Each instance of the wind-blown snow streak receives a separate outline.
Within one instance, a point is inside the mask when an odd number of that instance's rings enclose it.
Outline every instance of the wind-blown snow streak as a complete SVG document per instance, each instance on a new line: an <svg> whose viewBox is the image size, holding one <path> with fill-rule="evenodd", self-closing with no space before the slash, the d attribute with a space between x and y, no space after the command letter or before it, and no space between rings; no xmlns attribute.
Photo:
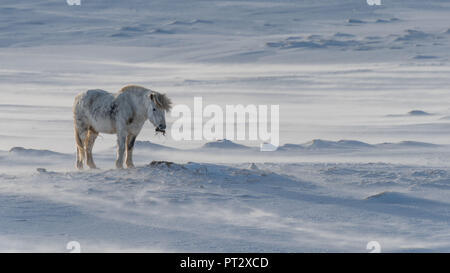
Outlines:
<svg viewBox="0 0 450 273"><path fill-rule="evenodd" d="M116 170L81 172L53 172L41 170L33 175L3 177L0 187L3 220L0 224L2 232L12 236L32 238L32 249L39 251L58 251L68 240L79 240L86 251L115 251L125 249L140 251L160 250L167 251L365 251L365 244L370 240L378 240L386 251L446 251L450 249L447 224L450 218L450 204L443 192L449 190L450 169L402 166L383 164L289 164L270 163L247 166L241 164L233 166L195 163L169 165L160 163L129 170ZM100 248L101 244L117 246ZM435 189L442 192L436 196ZM40 233L45 228L47 235Z"/></svg>

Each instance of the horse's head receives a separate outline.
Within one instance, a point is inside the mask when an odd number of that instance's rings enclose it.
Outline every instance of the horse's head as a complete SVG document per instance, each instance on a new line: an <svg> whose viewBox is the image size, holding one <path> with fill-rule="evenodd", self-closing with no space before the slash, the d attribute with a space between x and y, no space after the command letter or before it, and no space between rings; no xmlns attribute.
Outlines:
<svg viewBox="0 0 450 273"><path fill-rule="evenodd" d="M149 94L150 103L148 109L148 118L151 123L156 127L156 132L162 132L164 135L166 129L165 114L166 111L170 111L171 107L171 101L165 94L161 94L157 92L153 91Z"/></svg>

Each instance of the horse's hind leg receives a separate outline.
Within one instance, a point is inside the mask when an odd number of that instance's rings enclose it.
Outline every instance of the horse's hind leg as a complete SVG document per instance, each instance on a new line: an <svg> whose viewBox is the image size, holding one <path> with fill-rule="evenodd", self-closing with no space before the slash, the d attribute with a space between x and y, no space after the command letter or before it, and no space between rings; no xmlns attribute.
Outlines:
<svg viewBox="0 0 450 273"><path fill-rule="evenodd" d="M127 168L133 168L134 166L133 162L132 157L133 150L136 138L136 136L134 135L128 135L126 139L126 162Z"/></svg>
<svg viewBox="0 0 450 273"><path fill-rule="evenodd" d="M90 129L87 134L87 137L85 143L85 149L86 153L87 165L92 169L93 169L97 168L95 164L93 159L92 152L93 146L98 135L98 133Z"/></svg>
<svg viewBox="0 0 450 273"><path fill-rule="evenodd" d="M83 164L85 157L85 152L84 145L87 133L87 131L86 129L82 129L76 126L75 131L75 135L77 150L76 167L81 170L82 168L83 170Z"/></svg>
<svg viewBox="0 0 450 273"><path fill-rule="evenodd" d="M116 168L121 169L123 168L123 164L124 154L126 147L126 137L127 135L125 133L118 130L117 139L118 148L117 151Z"/></svg>

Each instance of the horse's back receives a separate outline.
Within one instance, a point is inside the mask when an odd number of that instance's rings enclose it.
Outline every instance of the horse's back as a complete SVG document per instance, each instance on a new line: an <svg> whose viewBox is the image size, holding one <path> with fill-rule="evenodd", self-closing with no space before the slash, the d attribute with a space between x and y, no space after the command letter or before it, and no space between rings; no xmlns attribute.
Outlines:
<svg viewBox="0 0 450 273"><path fill-rule="evenodd" d="M89 110L96 108L100 106L104 106L108 104L114 100L114 95L104 90L98 89L94 89L92 90L88 90L80 93L75 97L74 106L74 111L78 108L83 108Z"/></svg>
<svg viewBox="0 0 450 273"><path fill-rule="evenodd" d="M99 132L112 133L115 129L112 123L114 121L114 117L112 115L112 107L114 103L115 96L113 94L101 89L93 89L82 92L75 97L74 105L73 110L75 119L78 120L84 124L88 124L91 128L95 129Z"/></svg>
<svg viewBox="0 0 450 273"><path fill-rule="evenodd" d="M100 98L100 99L103 98L112 97L114 96L110 93L104 90L98 89L94 89L90 90L84 91L78 94L75 98L75 103L84 102L91 102L96 100Z"/></svg>

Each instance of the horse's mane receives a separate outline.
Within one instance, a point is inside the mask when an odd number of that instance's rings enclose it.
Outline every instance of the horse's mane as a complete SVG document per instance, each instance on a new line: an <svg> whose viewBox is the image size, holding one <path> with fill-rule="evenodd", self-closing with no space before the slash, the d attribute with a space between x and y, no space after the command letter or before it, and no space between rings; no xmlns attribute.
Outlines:
<svg viewBox="0 0 450 273"><path fill-rule="evenodd" d="M166 111L170 111L172 107L172 103L170 99L168 98L166 94L163 94L153 91L154 98L154 102L156 103L158 107Z"/></svg>
<svg viewBox="0 0 450 273"><path fill-rule="evenodd" d="M119 93L130 92L137 92L142 93L147 92L151 92L153 100L157 107L162 109L166 111L170 111L172 107L172 103L170 99L168 98L166 94L162 94L158 92L139 86L135 85L130 85L123 87L119 92Z"/></svg>

